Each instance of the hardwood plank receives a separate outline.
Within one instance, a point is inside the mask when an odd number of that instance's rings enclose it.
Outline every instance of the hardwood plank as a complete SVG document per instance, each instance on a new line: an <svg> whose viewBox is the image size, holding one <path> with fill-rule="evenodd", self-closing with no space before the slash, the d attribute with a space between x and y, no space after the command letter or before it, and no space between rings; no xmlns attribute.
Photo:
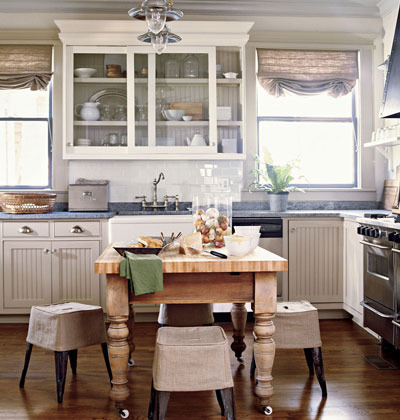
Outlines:
<svg viewBox="0 0 400 420"><path fill-rule="evenodd" d="M322 320L321 324L324 364L329 394L327 399L321 399L321 391L316 377L309 379L307 364L302 350L277 350L272 374L275 393L271 401L274 412L270 419L289 420L335 420L340 419L363 420L399 420L400 406L400 370L378 371L363 359L363 354L378 355L380 351L377 340L349 320ZM116 420L121 419L109 397L109 381L100 346L79 349L79 369L75 377L68 371L65 387L63 403L57 404L53 352L34 347L24 389L18 389L18 383L24 360L27 325L19 324L0 324L0 419L59 420L91 420L95 419ZM136 349L134 355L136 365L128 371L130 395L127 405L133 420L146 420L151 386L151 374L154 344L157 325L150 323L135 324L135 335ZM264 420L269 419L258 410L258 404L254 397L254 379L250 381L249 374L253 343L252 324L248 324L246 331L247 350L243 353L244 365L238 363L233 352L230 352L232 372L234 378L237 418L241 420ZM211 392L171 394L168 410L167 420L198 419L221 420L220 409L215 393ZM231 343L232 328L225 322L223 326Z"/></svg>
<svg viewBox="0 0 400 420"><path fill-rule="evenodd" d="M262 248L258 247L253 252L243 257L230 257L227 259L220 259L212 256L200 255L183 255L173 251L160 254L163 264L163 273L170 273L233 272L264 272L287 271L288 264L287 260L268 251ZM119 243L115 243L109 245L95 262L95 274L118 274L121 257L112 247ZM220 251L226 253L225 249L221 247Z"/></svg>

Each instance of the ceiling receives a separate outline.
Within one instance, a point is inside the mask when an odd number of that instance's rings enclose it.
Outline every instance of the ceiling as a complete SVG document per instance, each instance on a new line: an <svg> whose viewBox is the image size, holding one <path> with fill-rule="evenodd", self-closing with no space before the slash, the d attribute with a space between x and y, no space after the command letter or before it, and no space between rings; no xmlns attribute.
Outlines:
<svg viewBox="0 0 400 420"><path fill-rule="evenodd" d="M378 5L381 0L215 0L175 0L175 7L181 9L187 15L212 15L235 16L339 16L364 17L380 17ZM138 1L114 0L0 0L0 13L30 12L43 13L90 13L125 14L127 10L138 5Z"/></svg>

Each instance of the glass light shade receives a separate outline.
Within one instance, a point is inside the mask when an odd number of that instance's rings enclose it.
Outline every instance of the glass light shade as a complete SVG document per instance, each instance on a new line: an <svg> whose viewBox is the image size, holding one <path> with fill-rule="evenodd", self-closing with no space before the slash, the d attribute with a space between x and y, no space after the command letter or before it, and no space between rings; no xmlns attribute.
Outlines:
<svg viewBox="0 0 400 420"><path fill-rule="evenodd" d="M142 4L142 8L145 13L146 22L149 30L155 34L157 34L164 29L167 15L167 6L165 0L147 0Z"/></svg>
<svg viewBox="0 0 400 420"><path fill-rule="evenodd" d="M162 54L166 49L168 44L168 33L167 31L163 31L158 34L151 33L151 43L153 48L158 55Z"/></svg>

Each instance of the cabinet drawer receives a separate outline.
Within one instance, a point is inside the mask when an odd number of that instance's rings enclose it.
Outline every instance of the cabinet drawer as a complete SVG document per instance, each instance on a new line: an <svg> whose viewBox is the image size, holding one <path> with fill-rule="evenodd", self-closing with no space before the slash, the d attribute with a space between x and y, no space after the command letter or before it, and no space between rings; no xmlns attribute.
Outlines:
<svg viewBox="0 0 400 420"><path fill-rule="evenodd" d="M4 222L3 227L3 236L6 237L49 237L49 223L46 221L40 222L24 221L19 222Z"/></svg>
<svg viewBox="0 0 400 420"><path fill-rule="evenodd" d="M62 222L54 222L54 237L74 237L76 238L81 237L85 237L100 236L100 221L64 221Z"/></svg>

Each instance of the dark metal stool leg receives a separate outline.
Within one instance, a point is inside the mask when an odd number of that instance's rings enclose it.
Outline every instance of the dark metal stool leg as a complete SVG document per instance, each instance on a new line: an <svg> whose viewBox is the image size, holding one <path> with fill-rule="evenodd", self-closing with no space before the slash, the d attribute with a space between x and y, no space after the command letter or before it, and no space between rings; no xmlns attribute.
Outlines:
<svg viewBox="0 0 400 420"><path fill-rule="evenodd" d="M107 343L102 343L101 345L104 359L105 361L106 366L110 381L110 385L113 378L112 376L112 372L109 360L108 352Z"/></svg>
<svg viewBox="0 0 400 420"><path fill-rule="evenodd" d="M216 395L218 402L219 405L221 410L221 416L224 416L225 414L225 410L222 396L221 391L222 390L216 390Z"/></svg>
<svg viewBox="0 0 400 420"><path fill-rule="evenodd" d="M233 387L231 388L227 388L220 390L224 408L224 416L225 414L227 420L236 420L236 414L235 403Z"/></svg>
<svg viewBox="0 0 400 420"><path fill-rule="evenodd" d="M309 371L309 375L312 376L314 375L313 355L313 349L311 348L305 348L304 351L305 356L307 364Z"/></svg>
<svg viewBox="0 0 400 420"><path fill-rule="evenodd" d="M322 391L322 396L325 397L327 396L327 388L326 381L324 373L323 361L322 356L322 351L321 347L316 347L312 349L312 353L314 365L317 377L318 380Z"/></svg>
<svg viewBox="0 0 400 420"><path fill-rule="evenodd" d="M76 350L71 350L67 353L69 353L69 358L72 372L74 375L76 374L77 364L78 349L74 349Z"/></svg>
<svg viewBox="0 0 400 420"><path fill-rule="evenodd" d="M251 378L255 376L256 365L255 363L254 350L252 354L252 359L250 369L250 376Z"/></svg>
<svg viewBox="0 0 400 420"><path fill-rule="evenodd" d="M155 402L155 391L153 383L153 379L152 381L151 388L151 392L149 405L148 412L148 419L153 420L154 416Z"/></svg>
<svg viewBox="0 0 400 420"><path fill-rule="evenodd" d="M155 390L155 394L154 415L154 420L165 420L166 412L167 412L168 404L170 396L170 392L162 391Z"/></svg>
<svg viewBox="0 0 400 420"><path fill-rule="evenodd" d="M60 352L56 351L54 352L55 356L56 373L57 389L57 393L58 403L62 403L65 384L67 370L68 362L68 351L64 351Z"/></svg>
<svg viewBox="0 0 400 420"><path fill-rule="evenodd" d="M24 387L25 379L29 364L32 350L33 346L31 343L27 343L26 347L25 360L24 365L21 376L19 384L19 387L22 388Z"/></svg>

